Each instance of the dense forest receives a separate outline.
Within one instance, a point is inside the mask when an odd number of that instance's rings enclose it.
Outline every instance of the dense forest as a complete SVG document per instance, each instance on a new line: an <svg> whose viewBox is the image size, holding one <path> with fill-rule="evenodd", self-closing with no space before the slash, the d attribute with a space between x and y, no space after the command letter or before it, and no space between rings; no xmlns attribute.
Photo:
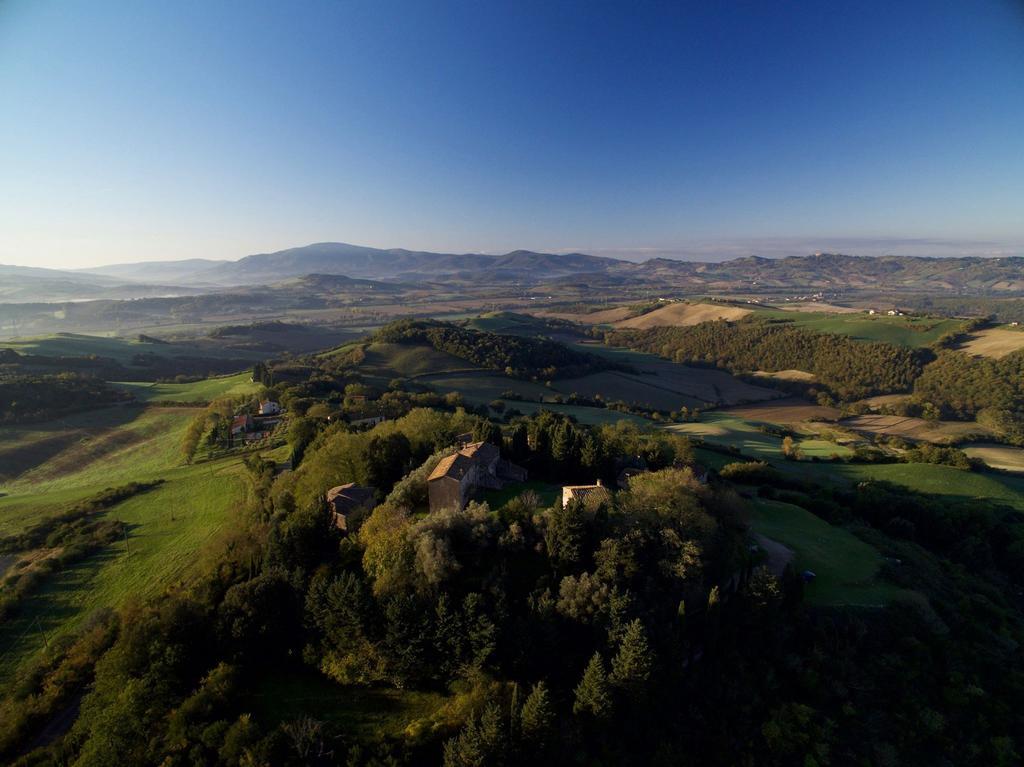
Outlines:
<svg viewBox="0 0 1024 767"><path fill-rule="evenodd" d="M944 350L939 352L936 360L926 366L913 387L916 401L933 403L944 418L971 419L985 413L983 418L1017 422L1024 422L1024 352L1016 352L1000 358L974 357L955 350Z"/></svg>
<svg viewBox="0 0 1024 767"><path fill-rule="evenodd" d="M796 328L786 323L744 319L738 322L714 321L687 327L660 327L643 330L619 330L605 334L606 343L656 354L681 363L716 366L737 374L795 369L815 374L820 386L840 400L847 401L882 393L908 391L921 371L925 353L880 342L862 342L841 335L815 333Z"/></svg>
<svg viewBox="0 0 1024 767"><path fill-rule="evenodd" d="M61 373L52 375L13 375L0 377L0 424L14 424L55 418L86 409L128 401L132 396L124 390L114 387L97 378L73 373Z"/></svg>
<svg viewBox="0 0 1024 767"><path fill-rule="evenodd" d="M152 602L97 616L21 676L0 712L0 754L10 759L43 724L81 698L79 717L68 735L16 763L24 765L461 765L589 764L946 765L1019 763L1024 740L1022 644L1024 627L1012 597L1024 556L1020 515L978 500L954 507L885 484L830 489L788 478L774 470L728 471L705 486L686 468L694 454L684 438L627 425L587 427L548 411L501 426L472 414L421 409L362 433L331 425L311 438L297 471L276 478L273 463L254 456L246 462L252 492L236 523L200 556L203 575ZM828 609L803 605L801 580L789 570L780 578L763 568L748 541L740 490L788 501L854 530L887 556L886 578L922 596L890 607ZM464 511L425 513L427 474L464 431L501 445L536 478L553 482L612 476L624 457L651 470L633 477L627 490L549 508L530 490L494 509L474 500ZM356 688L443 693L446 704L410 724L402 736L365 741L300 704L268 705L267 692L282 675L315 686L317 677ZM380 503L341 534L332 524L321 495L332 484L347 479L376 483Z"/></svg>
<svg viewBox="0 0 1024 767"><path fill-rule="evenodd" d="M542 338L499 334L460 327L449 323L434 321L400 320L386 326L375 334L375 340L392 343L427 344L438 350L466 360L481 367L502 371L510 376L547 379L579 377L598 370L613 368L614 364L596 356L572 350L560 343Z"/></svg>
<svg viewBox="0 0 1024 767"><path fill-rule="evenodd" d="M139 380L144 381L172 380L181 377L203 377L236 372L251 364L248 359L231 357L226 355L197 356L178 354L171 344L141 335L140 351L132 355L127 365L113 358L93 354L76 356L57 356L37 354L21 354L9 349L0 350L0 379L21 376L56 376L70 373L111 381Z"/></svg>

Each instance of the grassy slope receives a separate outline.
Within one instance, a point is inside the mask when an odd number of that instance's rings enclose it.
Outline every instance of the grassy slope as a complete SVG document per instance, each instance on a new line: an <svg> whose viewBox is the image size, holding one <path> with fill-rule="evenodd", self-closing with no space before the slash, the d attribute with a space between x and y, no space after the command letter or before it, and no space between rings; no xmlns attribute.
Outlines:
<svg viewBox="0 0 1024 767"><path fill-rule="evenodd" d="M467 326L475 330L507 335L513 335L534 336L538 334L549 334L550 330L543 321L529 315L510 312L491 312L472 317L467 321Z"/></svg>
<svg viewBox="0 0 1024 767"><path fill-rule="evenodd" d="M747 457L771 461L784 470L818 483L857 482L872 479L892 482L920 492L966 498L983 498L997 500L1024 511L1024 478L993 473L963 471L947 466L928 464L854 464L804 461L794 462L782 460L781 439L759 431L754 423L717 412L708 412L697 423L675 424L665 427L677 432L703 438L710 443L737 448ZM850 452L848 448L823 440L811 438L797 442L807 457L829 458L833 452L844 456Z"/></svg>
<svg viewBox="0 0 1024 767"><path fill-rule="evenodd" d="M691 423L675 424L665 427L674 432L690 436L702 438L714 444L737 448L745 455L758 458L769 459L781 457L781 438L761 432L755 423L717 412L702 413L700 421Z"/></svg>
<svg viewBox="0 0 1024 767"><path fill-rule="evenodd" d="M713 411L702 414L700 421L692 423L676 424L664 427L675 432L694 437L701 438L710 443L739 449L744 455L764 460L782 459L782 438L760 431L757 423L720 412ZM807 457L829 458L834 454L845 456L853 453L850 448L825 439L811 437L796 440L798 446Z"/></svg>
<svg viewBox="0 0 1024 767"><path fill-rule="evenodd" d="M22 354L31 355L74 357L93 355L110 358L130 367L133 356L142 353L150 353L166 357L182 356L199 357L226 357L246 359L259 359L266 355L264 351L240 349L236 347L225 349L215 342L197 343L186 342L160 343L139 342L136 338L89 335L72 333L57 333L53 334L0 341L0 348L10 348ZM159 328L155 333L168 332L170 328Z"/></svg>
<svg viewBox="0 0 1024 767"><path fill-rule="evenodd" d="M190 408L108 408L91 414L90 429L84 432L73 432L69 442L53 455L51 443L46 441L26 442L19 452L23 459L34 450L38 451L34 466L0 487L0 532L9 533L67 502L86 496L113 485L156 478L179 463L181 437L196 409ZM19 436L29 430L0 430L0 445L16 443ZM39 425L31 434L36 437L50 423Z"/></svg>
<svg viewBox="0 0 1024 767"><path fill-rule="evenodd" d="M259 385L251 381L251 373L247 371L233 375L214 377L190 383L181 383L119 382L117 385L127 389L141 402L206 402L221 397L232 397L255 393L259 389Z"/></svg>
<svg viewBox="0 0 1024 767"><path fill-rule="evenodd" d="M592 397L599 394L607 401L617 400L663 410L677 410L681 407L698 408L707 405L704 400L672 389L673 382L669 380L662 384L663 376L638 376L616 371L605 371L580 378L559 380L552 382L553 389L565 394L577 393L582 396Z"/></svg>
<svg viewBox="0 0 1024 767"><path fill-rule="evenodd" d="M838 480L857 482L872 479L892 482L920 492L962 498L980 498L1002 502L1024 512L1024 478L988 473L964 471L947 466L927 464L824 464L779 462L781 467L804 476L817 482L826 484Z"/></svg>
<svg viewBox="0 0 1024 767"><path fill-rule="evenodd" d="M753 531L783 544L794 551L794 567L799 571L810 568L817 576L805 589L805 599L814 604L872 606L881 605L895 599L909 597L911 593L875 579L883 561L878 551L846 530L829 524L803 508L782 502L757 499L751 505L750 523Z"/></svg>
<svg viewBox="0 0 1024 767"><path fill-rule="evenodd" d="M92 557L50 577L43 589L30 597L17 617L0 626L0 647L5 653L0 660L0 682L18 666L44 649L38 632L40 625L51 640L78 627L97 609L118 607L131 599L145 599L158 594L185 575L195 564L204 548L230 518L232 510L244 497L245 488L240 459L235 458L213 463L170 469L159 474L167 481L153 490L129 499L110 510L106 515L125 522L129 541L118 543Z"/></svg>
<svg viewBox="0 0 1024 767"><path fill-rule="evenodd" d="M593 343L577 343L570 346L575 349L604 357L618 363L633 366L640 374L628 376L648 386L654 386L705 402L720 402L724 404L734 404L772 399L783 396L779 391L746 383L721 370L693 367L672 362L650 354Z"/></svg>
<svg viewBox="0 0 1024 767"><path fill-rule="evenodd" d="M11 534L105 488L135 481L166 480L161 486L127 500L105 513L126 523L128 543L121 542L79 564L49 577L42 590L31 596L18 617L0 627L0 682L18 665L41 651L40 626L51 639L79 626L95 609L119 606L129 599L154 596L183 576L194 565L207 542L221 529L244 496L245 486L240 457L191 466L181 465L179 450L182 434L196 408L111 407L59 422L0 430L0 450L15 449L32 467L0 488L0 534Z"/></svg>
<svg viewBox="0 0 1024 767"><path fill-rule="evenodd" d="M21 354L53 356L84 356L92 354L112 358L125 364L129 363L132 356L144 352L158 352L175 347L159 344L143 343L129 339L67 333L57 333L52 335L16 339L0 342L0 347L13 349Z"/></svg>

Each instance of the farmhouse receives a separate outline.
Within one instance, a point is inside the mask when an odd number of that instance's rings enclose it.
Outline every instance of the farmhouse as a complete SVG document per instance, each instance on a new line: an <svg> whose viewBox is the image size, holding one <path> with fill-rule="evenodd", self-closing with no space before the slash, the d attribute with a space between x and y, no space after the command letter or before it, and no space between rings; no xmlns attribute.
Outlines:
<svg viewBox="0 0 1024 767"><path fill-rule="evenodd" d="M526 470L500 457L500 449L486 441L466 445L455 453L442 459L428 478L428 489L429 505L432 512L447 508L463 509L476 488L500 489L509 481L522 482L527 478Z"/></svg>
<svg viewBox="0 0 1024 767"><path fill-rule="evenodd" d="M231 430L231 436L236 436L253 430L254 424L252 416L248 414L234 416L232 423Z"/></svg>
<svg viewBox="0 0 1024 767"><path fill-rule="evenodd" d="M610 493L599 478L594 485L584 485L564 486L562 489L562 507L564 508L568 506L570 502L577 500L585 501L591 498L600 498L605 497Z"/></svg>
<svg viewBox="0 0 1024 767"><path fill-rule="evenodd" d="M647 469L643 467L630 466L625 468L618 474L616 483L619 489L624 490L628 490L631 478L640 474L646 473Z"/></svg>
<svg viewBox="0 0 1024 767"><path fill-rule="evenodd" d="M381 415L376 415L350 420L350 425L354 427L360 427L371 428L376 425L385 421L387 416Z"/></svg>
<svg viewBox="0 0 1024 767"><path fill-rule="evenodd" d="M372 507L376 494L376 489L368 486L358 486L353 483L348 483L331 488L326 495L326 500L330 509L334 523L339 530L347 531L347 523L349 515L361 509L368 509Z"/></svg>
<svg viewBox="0 0 1024 767"><path fill-rule="evenodd" d="M279 404L275 401L268 400L260 402L259 411L259 415L264 416L269 416L281 414L281 409Z"/></svg>

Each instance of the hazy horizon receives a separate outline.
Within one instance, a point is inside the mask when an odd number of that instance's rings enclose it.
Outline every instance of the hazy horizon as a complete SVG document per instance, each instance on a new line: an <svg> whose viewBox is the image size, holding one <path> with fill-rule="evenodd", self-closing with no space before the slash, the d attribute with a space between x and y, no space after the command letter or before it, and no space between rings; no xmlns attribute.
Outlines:
<svg viewBox="0 0 1024 767"><path fill-rule="evenodd" d="M0 168L0 263L62 268L195 258L228 259L332 240L442 252L575 251L640 259L651 253L694 261L835 251L864 255L1024 255L1024 160L1019 127L1024 121L1024 17L1017 2L990 0L967 5L926 3L732 8L717 4L623 7L582 4L421 4L410 0L376 3L245 4L36 3L16 0L0 4Z"/></svg>
<svg viewBox="0 0 1024 767"><path fill-rule="evenodd" d="M527 248L513 247L495 250L473 249L438 250L420 247L414 244L372 245L339 239L321 241L390 250L396 249L459 254L501 255L518 250L526 250L557 255L577 253L638 262L659 258L685 261L714 263L753 256L768 258L799 257L825 253L870 257L905 256L938 258L953 257L1024 257L1024 245L983 241L871 238L767 238L763 240L728 240L699 242L680 247L606 248ZM41 266L35 263L0 260L0 265L56 269L69 271L97 269L137 263L163 263L205 260L228 263L248 256L304 247L319 243L305 242L276 249L258 250L230 257L200 256L183 256L179 258L140 258L129 261L104 261L71 266ZM831 243L829 247L817 247L818 242Z"/></svg>

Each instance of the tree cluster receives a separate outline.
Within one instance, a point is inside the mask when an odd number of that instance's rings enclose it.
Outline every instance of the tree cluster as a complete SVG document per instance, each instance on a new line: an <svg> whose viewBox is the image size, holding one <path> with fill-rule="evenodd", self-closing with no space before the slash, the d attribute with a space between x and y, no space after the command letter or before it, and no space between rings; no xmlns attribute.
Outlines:
<svg viewBox="0 0 1024 767"><path fill-rule="evenodd" d="M374 338L380 342L411 344L426 344L438 350L466 360L481 367L501 371L512 377L549 379L578 377L593 372L611 368L615 365L599 357L570 349L563 344L544 338L498 334L461 327L448 323L434 321L400 320L383 327Z"/></svg>
<svg viewBox="0 0 1024 767"><path fill-rule="evenodd" d="M605 334L606 343L656 354L680 363L720 367L736 374L797 369L815 374L820 386L840 400L852 400L882 393L908 391L920 374L925 357L921 352L885 343L858 341L841 335L816 333L800 329L784 322L747 320L739 322L713 321L687 327L660 327L643 330L620 330Z"/></svg>

